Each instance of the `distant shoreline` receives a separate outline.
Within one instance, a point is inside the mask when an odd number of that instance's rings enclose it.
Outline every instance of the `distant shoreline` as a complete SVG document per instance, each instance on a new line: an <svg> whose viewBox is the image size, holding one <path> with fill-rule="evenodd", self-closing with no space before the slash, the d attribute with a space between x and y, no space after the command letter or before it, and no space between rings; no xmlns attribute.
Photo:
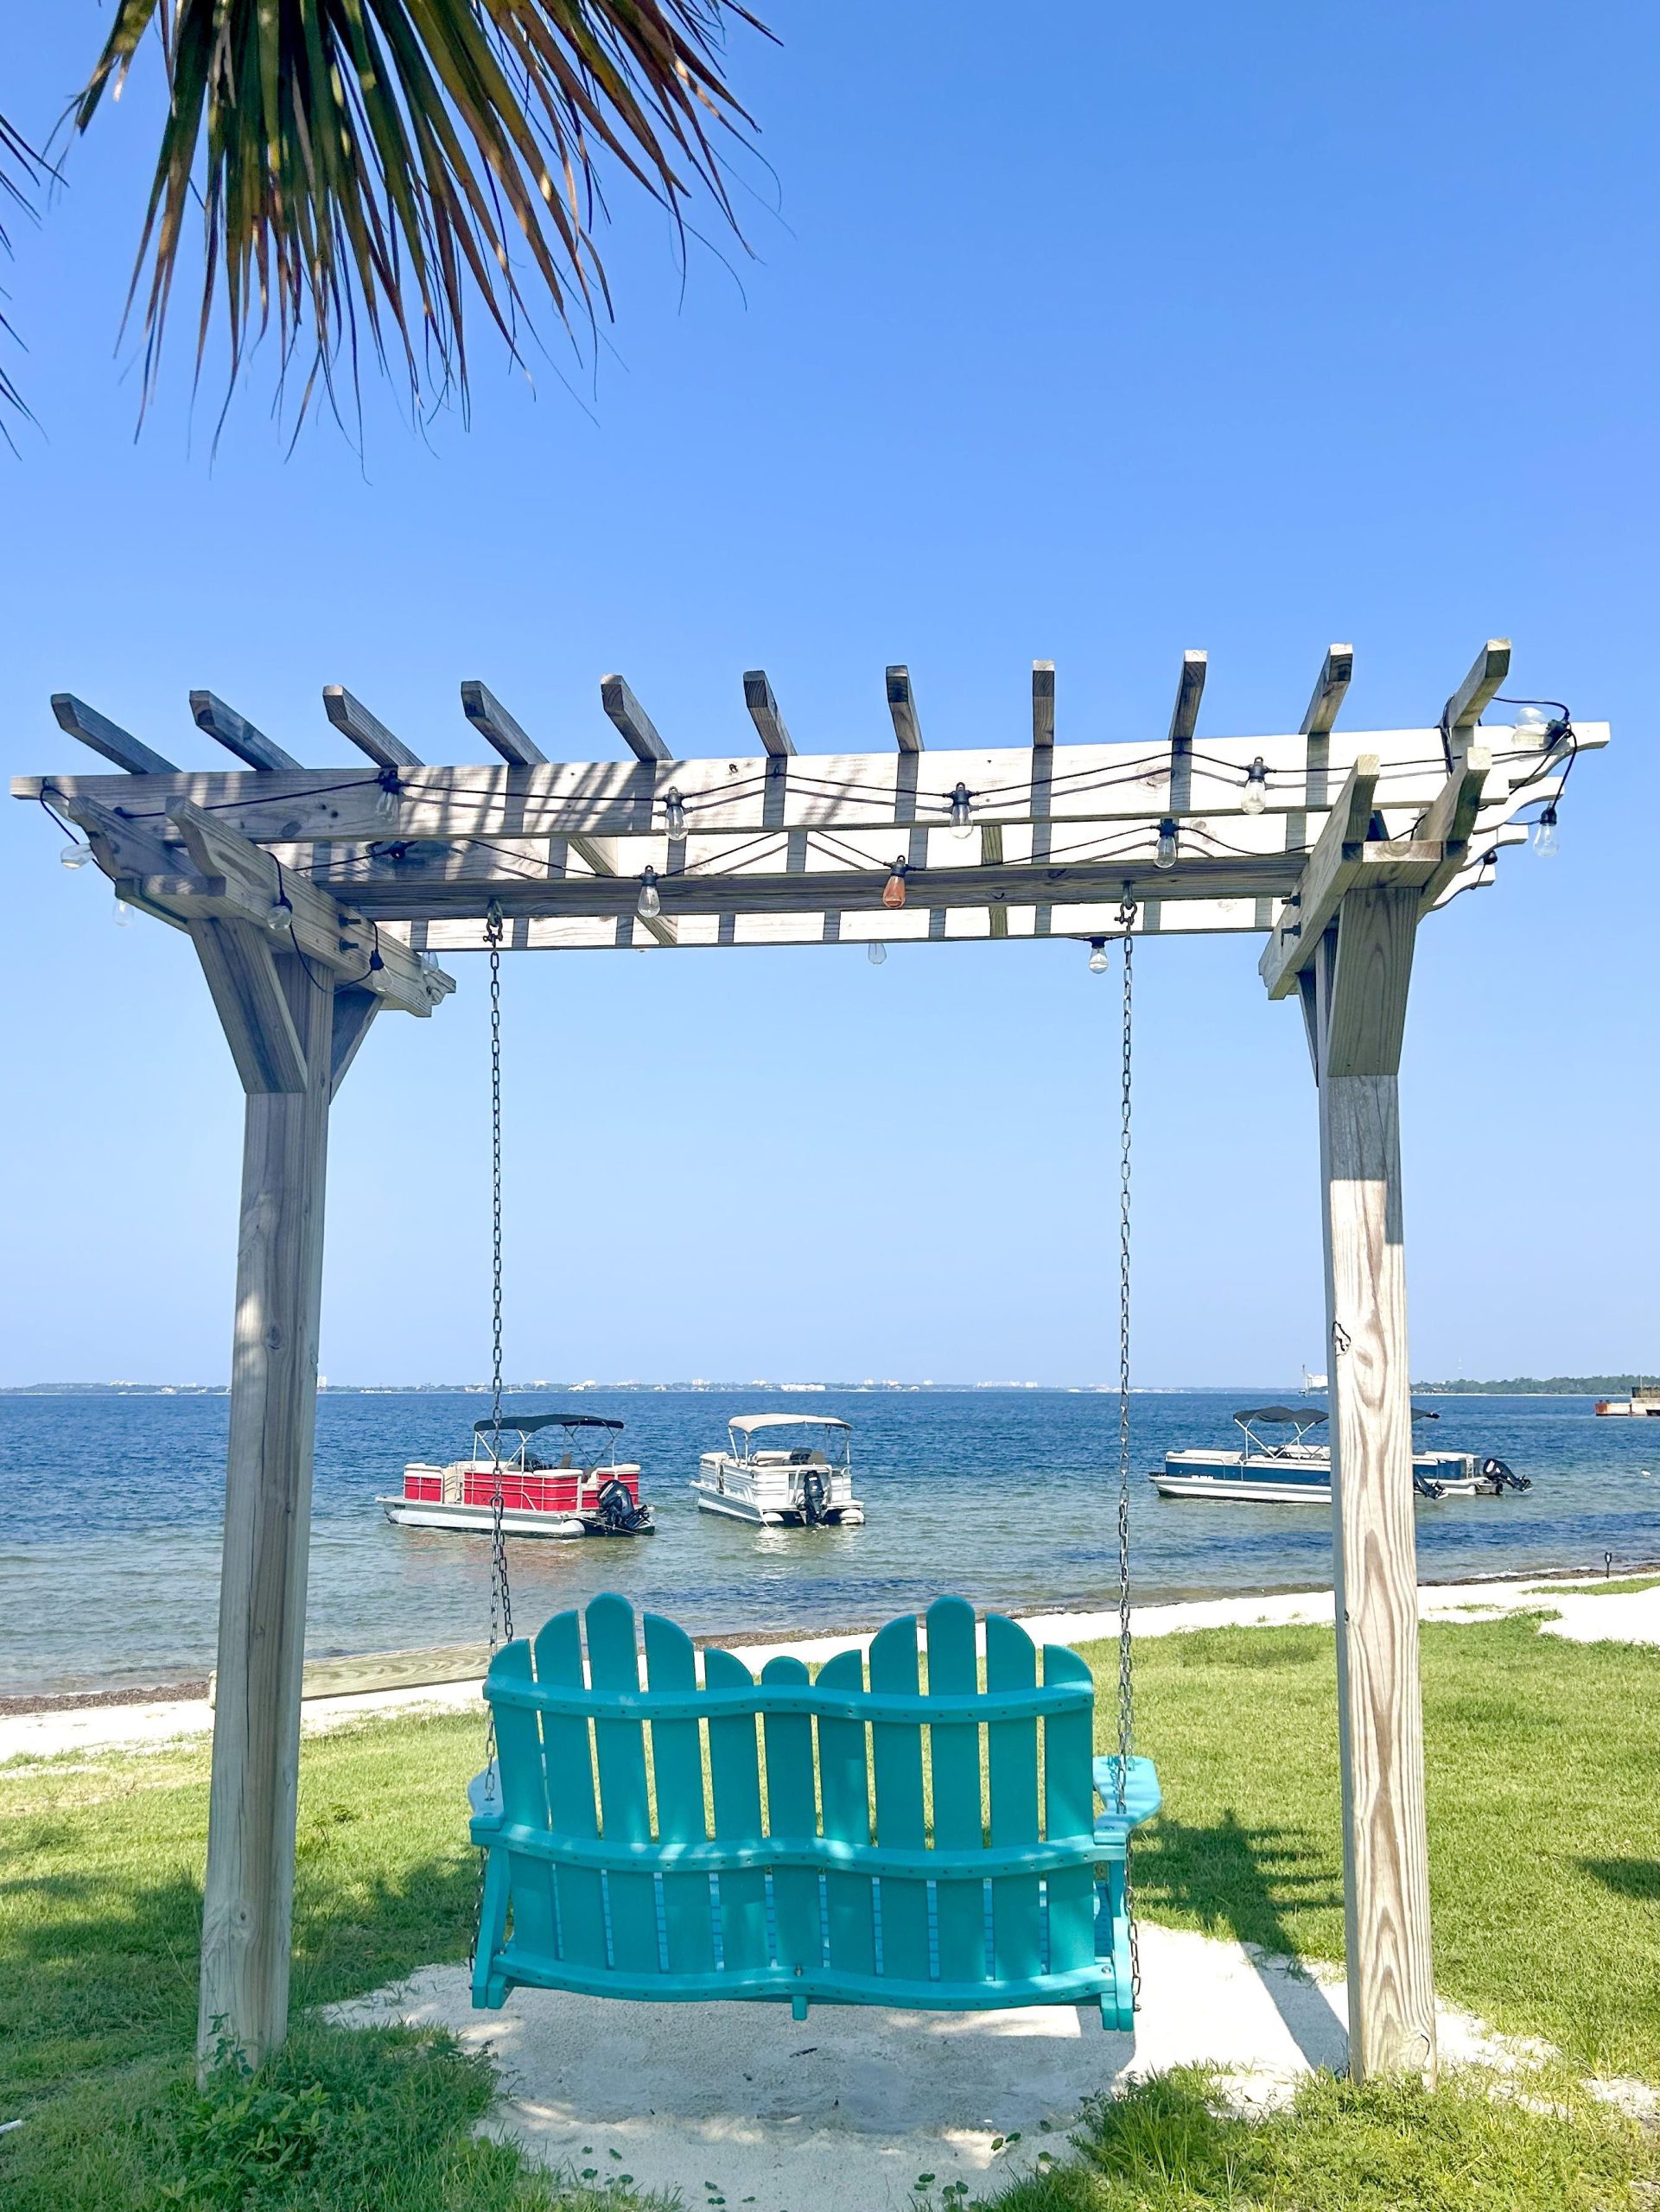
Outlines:
<svg viewBox="0 0 1660 2212"><path fill-rule="evenodd" d="M608 1382L586 1379L578 1382L543 1380L505 1383L505 1393L519 1397L531 1393L668 1395L754 1395L773 1396L992 1393L999 1392L1069 1395L1116 1395L1116 1385L1100 1382L843 1381L792 1384L754 1381ZM1577 1397L1630 1391L1633 1379L1630 1373L1619 1376L1413 1382L1410 1389L1416 1396L1472 1397L1494 1395ZM0 1387L0 1397L229 1397L229 1383L41 1382ZM490 1395L488 1384L475 1382L341 1385L321 1382L319 1396ZM1133 1386L1134 1396L1201 1394L1244 1396L1262 1392L1270 1385L1193 1383ZM1284 1385L1280 1395L1288 1398L1325 1395Z"/></svg>

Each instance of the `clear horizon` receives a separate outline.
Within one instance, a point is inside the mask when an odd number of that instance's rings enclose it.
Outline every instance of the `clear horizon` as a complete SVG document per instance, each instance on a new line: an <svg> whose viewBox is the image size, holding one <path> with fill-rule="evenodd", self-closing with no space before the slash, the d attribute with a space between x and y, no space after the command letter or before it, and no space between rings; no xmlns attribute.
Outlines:
<svg viewBox="0 0 1660 2212"><path fill-rule="evenodd" d="M1651 853L1660 782L1642 639L1654 630L1657 322L1652 141L1660 21L1630 0L1569 19L1554 8L1237 10L1054 16L1034 38L970 0L944 41L929 11L780 4L778 47L735 34L734 85L761 121L779 201L745 200L754 259L693 249L684 289L664 227L622 194L607 253L619 310L591 383L509 374L480 346L469 431L451 414L414 437L371 383L361 461L320 417L289 458L258 373L215 443L213 363L193 419L186 313L143 436L120 317L158 108L153 65L75 147L41 226L13 224L5 358L41 418L0 461L9 648L0 676L10 773L88 768L47 702L70 690L185 765L226 765L188 715L188 689L209 685L308 763L346 760L318 695L343 682L429 761L481 759L457 685L481 677L554 758L618 757L597 683L620 670L677 752L755 754L740 676L763 665L803 753L892 745L882 670L908 663L928 744L1018 741L1034 658L1054 658L1060 738L1162 740L1184 648L1210 650L1200 735L1294 729L1327 644L1355 645L1346 728L1426 727L1490 634L1515 639L1512 689L1612 722L1612 747L1578 766L1551 862L1522 850L1421 932L1402 1086L1413 1370L1450 1376L1660 1366ZM516 958L507 977L507 1362L588 1373L1116 1374L1115 1002L1078 944L897 946L880 969L852 949ZM152 921L114 930L106 883L58 867L61 836L34 807L0 810L0 930L11 958L0 1114L11 1264L0 1298L0 1376L219 1374L231 1337L242 1099L188 944ZM1255 937L1142 946L1137 1033L1135 1361L1137 1378L1325 1369L1314 1095L1295 1007L1265 1002ZM488 1363L487 1090L482 962L458 959L459 993L431 1021L379 1021L334 1109L321 1365L327 1374L483 1372ZM43 136L105 29L90 4L0 25L10 118Z"/></svg>

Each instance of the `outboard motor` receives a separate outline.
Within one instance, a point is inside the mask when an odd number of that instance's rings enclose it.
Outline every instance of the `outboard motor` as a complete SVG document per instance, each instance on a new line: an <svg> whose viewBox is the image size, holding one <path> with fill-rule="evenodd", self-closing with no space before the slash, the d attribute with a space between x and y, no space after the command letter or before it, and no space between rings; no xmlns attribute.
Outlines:
<svg viewBox="0 0 1660 2212"><path fill-rule="evenodd" d="M1482 1460L1481 1471L1483 1478L1492 1484L1495 1494L1502 1494L1506 1488L1523 1492L1531 1487L1531 1478L1517 1473L1508 1464L1497 1457L1488 1456Z"/></svg>
<svg viewBox="0 0 1660 2212"><path fill-rule="evenodd" d="M1446 1486L1441 1483L1415 1471L1413 1477L1413 1486L1418 1495L1433 1501L1443 1498L1446 1494Z"/></svg>
<svg viewBox="0 0 1660 2212"><path fill-rule="evenodd" d="M824 1524L828 1516L828 1486L824 1473L817 1469L809 1468L803 1473L801 1484L801 1502L805 1523L811 1527Z"/></svg>
<svg viewBox="0 0 1660 2212"><path fill-rule="evenodd" d="M651 1508L643 1504L637 1506L625 1482L614 1477L601 1487L595 1503L605 1535L632 1535L654 1532Z"/></svg>

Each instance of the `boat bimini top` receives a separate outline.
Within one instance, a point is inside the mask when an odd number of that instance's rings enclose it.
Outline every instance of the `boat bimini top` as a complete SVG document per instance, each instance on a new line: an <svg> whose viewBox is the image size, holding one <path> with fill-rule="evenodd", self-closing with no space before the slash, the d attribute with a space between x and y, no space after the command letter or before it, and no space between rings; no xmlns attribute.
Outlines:
<svg viewBox="0 0 1660 2212"><path fill-rule="evenodd" d="M837 1417L785 1413L768 1413L732 1417L728 1423L733 1458L765 1459L770 1464L806 1465L817 1458L822 1465L830 1456L826 1450L815 1451L811 1442L763 1454L755 1452L752 1440L755 1434L786 1428L824 1431L824 1446L830 1446L840 1432L841 1451L834 1464L844 1465L848 1458L851 1424Z"/></svg>
<svg viewBox="0 0 1660 2212"><path fill-rule="evenodd" d="M532 1471L557 1467L592 1473L598 1466L614 1465L616 1438L625 1426L622 1421L590 1414L553 1413L501 1415L499 1422L492 1415L474 1421L475 1457L481 1453L488 1462L506 1462ZM536 1458L530 1452L529 1439L550 1427L564 1430L565 1450L557 1463ZM503 1439L517 1439L516 1448L503 1449Z"/></svg>
<svg viewBox="0 0 1660 2212"><path fill-rule="evenodd" d="M1303 1446L1307 1432L1326 1423L1328 1417L1325 1408L1298 1408L1278 1404L1236 1412L1232 1419L1244 1432L1250 1445L1269 1458L1292 1456L1301 1447L1308 1451L1322 1447ZM1255 1434L1255 1425L1292 1426L1296 1433L1288 1443L1271 1443ZM1412 1422L1441 1418L1435 1410L1413 1406L1410 1409Z"/></svg>

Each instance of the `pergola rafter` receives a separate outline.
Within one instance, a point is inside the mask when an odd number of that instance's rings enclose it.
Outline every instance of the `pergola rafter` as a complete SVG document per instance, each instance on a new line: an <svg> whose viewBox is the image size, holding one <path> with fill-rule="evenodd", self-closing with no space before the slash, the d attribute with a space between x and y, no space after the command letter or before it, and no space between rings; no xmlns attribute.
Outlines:
<svg viewBox="0 0 1660 2212"><path fill-rule="evenodd" d="M284 2033L328 1103L380 1009L428 1014L453 987L435 952L479 949L495 908L514 950L1110 936L1138 933L1259 932L1268 995L1301 1000L1320 1090L1352 2070L1434 2073L1396 1080L1416 930L1425 914L1491 876L1498 849L1523 837L1523 810L1555 804L1577 753L1607 743L1605 724L1482 724L1509 670L1509 643L1491 639L1429 726L1349 734L1335 727L1353 671L1350 646L1331 646L1296 733L1201 737L1206 656L1184 656L1167 735L1159 742L1057 745L1054 664L1033 663L1030 741L995 749L925 749L907 667L885 671L892 749L799 754L763 671L742 678L752 735L728 755L677 760L620 676L602 679L601 704L631 760L554 762L480 682L461 685L463 713L500 759L489 766L429 766L340 685L324 691L326 714L367 765L312 771L212 692L190 695L194 721L244 765L230 772L184 770L71 694L53 698L59 725L123 772L20 778L12 790L78 825L119 896L191 936L248 1097L200 2023L205 2063L226 2042L256 2059Z"/></svg>

